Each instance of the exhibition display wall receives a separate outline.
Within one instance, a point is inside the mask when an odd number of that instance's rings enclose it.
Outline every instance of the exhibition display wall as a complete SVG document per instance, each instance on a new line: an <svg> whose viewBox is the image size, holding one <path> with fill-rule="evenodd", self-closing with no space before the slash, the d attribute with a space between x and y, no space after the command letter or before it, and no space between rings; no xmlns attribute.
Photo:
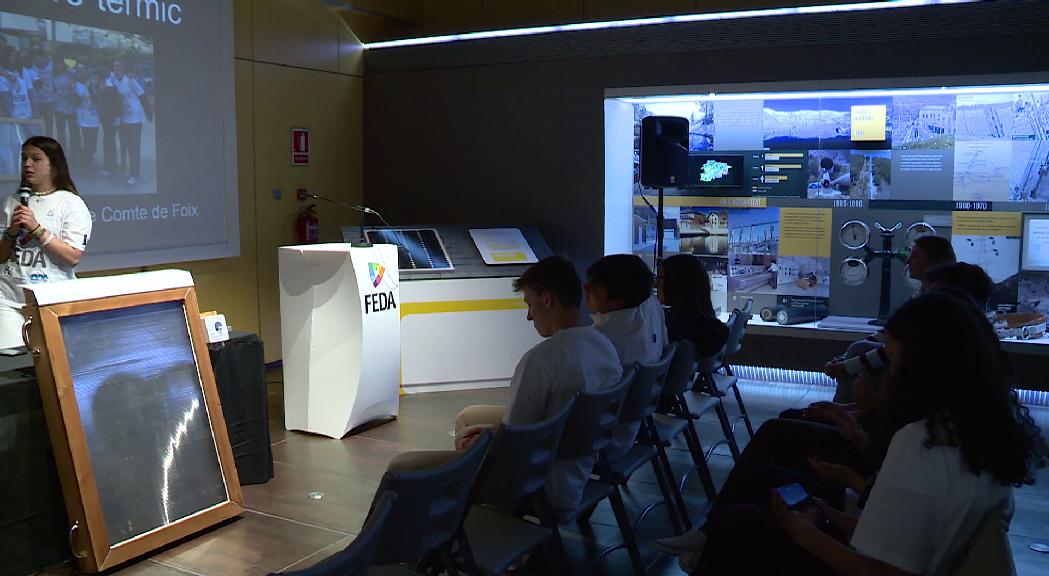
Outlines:
<svg viewBox="0 0 1049 576"><path fill-rule="evenodd" d="M990 79L983 85L805 91L764 89L760 92L682 88L607 91L605 103L606 195L605 253L630 250L652 261L655 246L657 190L640 187L641 120L648 116L677 116L689 120L687 185L664 191L664 254L691 253L701 257L712 275L716 308L729 309L742 298L755 298L756 310L805 302L827 305L832 315L873 317L878 314L882 261L868 254L885 249L879 224L889 231L893 308L917 289L903 263L915 238L933 233L950 239L960 260L981 265L996 283L992 304L996 309L1049 312L1049 240L1041 213L1049 212L1049 84L996 84Z"/></svg>

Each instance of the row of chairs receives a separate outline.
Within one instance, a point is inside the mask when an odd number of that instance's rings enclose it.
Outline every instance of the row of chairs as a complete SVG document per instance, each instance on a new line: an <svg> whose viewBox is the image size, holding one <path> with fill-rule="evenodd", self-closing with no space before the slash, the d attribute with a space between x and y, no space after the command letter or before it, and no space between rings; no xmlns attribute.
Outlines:
<svg viewBox="0 0 1049 576"><path fill-rule="evenodd" d="M343 551L313 567L287 576L321 576L361 574L456 573L499 575L530 554L545 574L565 574L568 564L559 528L574 523L587 530L590 517L601 502L608 500L624 541L601 551L583 571L592 571L603 557L625 547L636 575L646 573L635 534L638 525L655 506L666 504L675 534L692 528L682 492L688 473L676 482L666 450L683 434L693 459L708 497L714 498L716 491L694 423L706 410L715 409L733 455L739 455L721 399L730 388L735 390L735 376L723 374L735 324L740 324L738 341L746 321L731 319L729 342L718 358L697 361L691 342L673 343L659 362L632 367L612 389L579 393L559 414L545 421L528 425L502 426L481 436L468 450L441 465L424 470L387 471L382 478L368 518L358 537ZM596 458L596 465L576 509L552 510L543 493L547 471L555 459ZM651 464L663 499L648 506L631 522L621 492L634 473ZM618 424L639 424L638 441L625 455L610 461L602 455ZM702 368L717 365L709 374Z"/></svg>

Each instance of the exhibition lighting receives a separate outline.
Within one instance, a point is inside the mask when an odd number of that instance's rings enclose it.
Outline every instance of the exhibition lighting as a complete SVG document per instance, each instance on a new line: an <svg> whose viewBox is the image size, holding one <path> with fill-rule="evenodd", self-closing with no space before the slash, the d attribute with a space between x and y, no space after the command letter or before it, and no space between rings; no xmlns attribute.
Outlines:
<svg viewBox="0 0 1049 576"><path fill-rule="evenodd" d="M664 95L609 98L633 104L654 104L705 101L762 100L782 100L832 98L857 98L940 95L1014 94L1018 91L1028 93L1049 92L1049 84L1017 84L1011 85L940 87L885 89L832 90L822 91L787 92L721 93Z"/></svg>
<svg viewBox="0 0 1049 576"><path fill-rule="evenodd" d="M609 21L579 23L496 30L376 42L362 44L365 50L437 44L474 40L605 29L636 27L666 24L719 21L753 18L869 11L916 7L934 5L972 3L981 0L885 0L878 2L867 2L843 4L790 7L680 15Z"/></svg>
<svg viewBox="0 0 1049 576"><path fill-rule="evenodd" d="M821 387L831 389L837 385L835 381L822 372L747 365L738 365L731 365L732 373L742 380L791 386ZM1049 406L1049 391L1021 389L1016 389L1020 402L1027 406L1036 406L1040 407Z"/></svg>

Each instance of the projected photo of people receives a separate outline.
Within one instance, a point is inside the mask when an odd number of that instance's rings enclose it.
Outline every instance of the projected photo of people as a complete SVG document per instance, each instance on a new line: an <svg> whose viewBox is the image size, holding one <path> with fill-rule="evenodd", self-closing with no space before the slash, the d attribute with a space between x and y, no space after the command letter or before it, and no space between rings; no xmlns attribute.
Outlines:
<svg viewBox="0 0 1049 576"><path fill-rule="evenodd" d="M0 11L0 181L18 181L18 162L21 142L32 135L48 135L59 141L65 149L79 192L85 196L156 193L156 136L153 118L153 41L144 36Z"/></svg>
<svg viewBox="0 0 1049 576"><path fill-rule="evenodd" d="M810 150L808 154L808 175L807 198L828 198L832 199L849 198L851 185L849 150Z"/></svg>

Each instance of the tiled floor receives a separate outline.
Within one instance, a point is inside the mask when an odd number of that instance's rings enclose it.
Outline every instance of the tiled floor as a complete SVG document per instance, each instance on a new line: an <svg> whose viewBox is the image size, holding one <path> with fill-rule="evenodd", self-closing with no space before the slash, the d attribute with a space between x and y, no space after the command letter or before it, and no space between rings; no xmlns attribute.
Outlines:
<svg viewBox="0 0 1049 576"><path fill-rule="evenodd" d="M255 575L308 566L348 545L362 524L375 489L388 462L398 453L409 450L448 449L452 442L449 432L454 415L468 404L505 402L507 389L438 393L402 397L400 418L338 441L283 430L280 373L270 373L271 429L276 478L265 484L245 487L247 511L238 519L166 549L116 572L123 576L226 576ZM1016 491L1017 512L1009 533L1019 576L1031 576L1049 573L1049 555L1032 552L1027 544L1049 540L1049 471L1041 471L1038 485ZM744 399L756 425L781 410L830 397L828 389L749 382L743 384ZM577 569L606 545L619 541L618 530L606 503L592 516L592 534L583 535L566 530L564 536L571 561ZM646 468L637 473L624 497L632 516L660 495L650 470ZM681 574L675 559L642 545L642 553L650 575ZM638 538L643 542L672 533L662 506L643 521ZM694 474L685 499L695 518L700 518L707 504ZM600 567L603 574L626 574L631 573L625 552L615 552ZM723 446L711 458L712 473L719 484L725 479L732 462ZM708 444L721 436L716 423L703 421L699 432ZM670 451L679 474L687 468L688 453L683 448ZM1034 411L1044 430L1049 430L1049 408ZM61 566L45 572L56 575L71 574L71 567ZM743 442L746 435L740 422L737 435ZM730 411L736 410L734 402L728 401Z"/></svg>

